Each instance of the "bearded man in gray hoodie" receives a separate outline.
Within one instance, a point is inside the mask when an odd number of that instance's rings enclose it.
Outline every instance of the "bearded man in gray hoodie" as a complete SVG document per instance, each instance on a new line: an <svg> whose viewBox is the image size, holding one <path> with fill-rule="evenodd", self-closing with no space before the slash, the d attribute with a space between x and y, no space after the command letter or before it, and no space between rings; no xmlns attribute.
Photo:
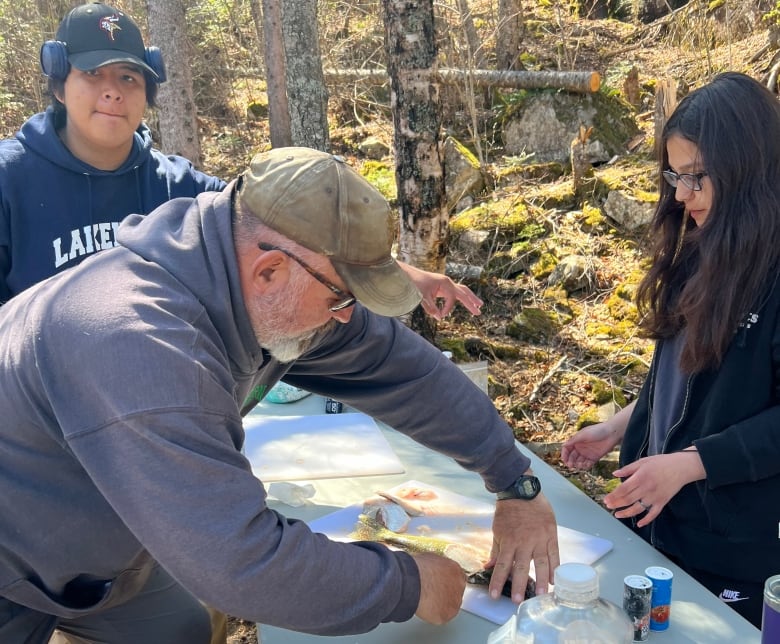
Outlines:
<svg viewBox="0 0 780 644"><path fill-rule="evenodd" d="M321 635L343 635L369 631L381 623L419 618L441 624L457 615L466 581L455 562L432 554L410 556L375 543L336 543L267 507L265 488L243 455L242 417L278 380L346 402L481 476L488 490L499 493L494 523L492 591L496 596L511 572L515 599L523 596L530 562L534 562L538 588L545 590L559 559L555 518L510 430L487 397L435 348L393 318L417 306L421 295L390 254L396 225L386 200L339 157L304 148L282 148L255 156L248 171L222 191L166 202L149 217L131 215L118 227L117 245L26 290L0 309L0 542L0 642L46 642L54 629L89 642L194 644L209 642L208 616L200 601L243 619Z"/></svg>

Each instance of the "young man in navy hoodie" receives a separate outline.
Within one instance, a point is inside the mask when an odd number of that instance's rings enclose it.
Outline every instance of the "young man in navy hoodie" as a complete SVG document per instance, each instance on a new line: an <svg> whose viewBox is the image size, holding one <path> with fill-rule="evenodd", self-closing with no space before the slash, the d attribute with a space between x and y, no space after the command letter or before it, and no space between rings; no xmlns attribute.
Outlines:
<svg viewBox="0 0 780 644"><path fill-rule="evenodd" d="M0 141L0 304L32 284L74 265L96 252L115 245L115 230L126 214L147 214L166 201L178 197L193 197L205 191L221 190L226 182L196 170L191 162L179 156L165 155L153 147L150 130L142 121L147 105L154 106L158 84L165 80L165 68L158 48L145 47L139 29L129 15L104 4L90 3L75 7L60 24L54 41L45 42L41 49L41 64L53 98L49 109L30 118L12 140ZM407 266L403 266L422 293L424 310L438 319L449 313L458 300L475 315L482 303L466 286L455 284L448 277Z"/></svg>

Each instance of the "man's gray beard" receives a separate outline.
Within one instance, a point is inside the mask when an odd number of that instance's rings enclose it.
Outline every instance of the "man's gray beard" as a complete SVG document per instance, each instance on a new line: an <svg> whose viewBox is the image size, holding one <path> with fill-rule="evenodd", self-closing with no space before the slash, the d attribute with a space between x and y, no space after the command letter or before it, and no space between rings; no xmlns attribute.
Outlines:
<svg viewBox="0 0 780 644"><path fill-rule="evenodd" d="M276 359L282 363L287 363L292 362L301 356L310 347L311 342L317 331L313 330L305 335L291 338L275 337L265 339L257 338L260 345L264 348Z"/></svg>
<svg viewBox="0 0 780 644"><path fill-rule="evenodd" d="M333 325L335 321L331 320L318 328L290 336L284 329L293 326L296 318L296 307L301 305L307 275L302 269L293 273L288 289L285 293L260 299L247 304L256 338L259 344L281 363L293 362L309 349L314 338L320 331Z"/></svg>

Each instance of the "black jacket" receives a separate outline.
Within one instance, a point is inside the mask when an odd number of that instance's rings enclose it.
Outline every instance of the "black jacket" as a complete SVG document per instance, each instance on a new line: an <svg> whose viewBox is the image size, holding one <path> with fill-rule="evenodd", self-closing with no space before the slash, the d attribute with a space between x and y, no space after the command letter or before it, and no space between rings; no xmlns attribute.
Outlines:
<svg viewBox="0 0 780 644"><path fill-rule="evenodd" d="M662 453L671 453L695 445L699 451L706 473L706 479L684 486L650 525L636 531L658 549L679 559L685 567L702 570L732 578L761 582L780 571L780 281L776 277L768 295L752 309L741 324L719 368L695 374L689 378L681 416L671 429L662 449ZM652 407L662 403L653 399L654 383L658 367L655 358L626 430L621 449L621 466L647 455Z"/></svg>

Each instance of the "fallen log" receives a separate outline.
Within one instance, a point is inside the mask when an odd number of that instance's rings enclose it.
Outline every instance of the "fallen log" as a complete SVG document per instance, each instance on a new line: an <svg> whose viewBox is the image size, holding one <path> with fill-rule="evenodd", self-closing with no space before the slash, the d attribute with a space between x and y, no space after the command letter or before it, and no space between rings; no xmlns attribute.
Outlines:
<svg viewBox="0 0 780 644"><path fill-rule="evenodd" d="M467 70L444 68L438 70L435 74L437 81L446 84L469 84L483 87L488 86L521 89L560 89L577 93L592 93L598 91L600 84L600 74L594 71L507 71L485 70ZM362 81L380 85L388 82L389 78L385 70L356 69L323 69L325 82L330 84ZM235 68L224 72L233 77L254 78L265 78L259 70Z"/></svg>
<svg viewBox="0 0 780 644"><path fill-rule="evenodd" d="M435 73L438 81L447 84L470 83L476 86L493 86L520 89L560 89L580 93L592 93L598 91L600 84L600 75L594 71L508 71L486 70L469 70L442 68ZM378 84L385 84L388 80L387 73L383 70L351 69L324 69L324 76L327 83L365 81Z"/></svg>

